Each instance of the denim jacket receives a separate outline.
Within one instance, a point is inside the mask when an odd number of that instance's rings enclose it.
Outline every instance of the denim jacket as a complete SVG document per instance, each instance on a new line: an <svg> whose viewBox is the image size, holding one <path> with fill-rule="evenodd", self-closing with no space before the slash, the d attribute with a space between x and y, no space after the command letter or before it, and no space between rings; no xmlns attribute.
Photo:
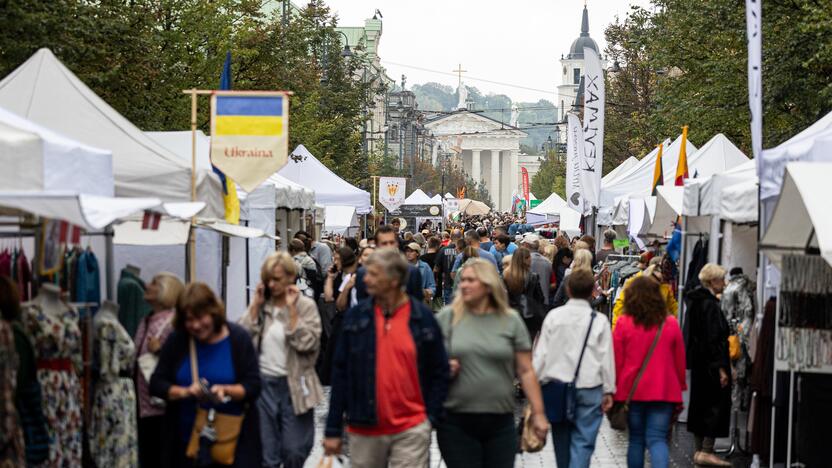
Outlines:
<svg viewBox="0 0 832 468"><path fill-rule="evenodd" d="M376 335L374 303L373 298L360 302L345 313L342 330L337 342L332 370L330 404L325 430L325 437L339 437L343 434L344 416L349 425L361 427L373 427L377 425L377 402L375 373L376 367ZM409 325L417 353L418 372L423 400L429 420L435 427L441 416L450 381L448 359L443 342L442 333L431 310L420 301L410 298L411 311Z"/></svg>

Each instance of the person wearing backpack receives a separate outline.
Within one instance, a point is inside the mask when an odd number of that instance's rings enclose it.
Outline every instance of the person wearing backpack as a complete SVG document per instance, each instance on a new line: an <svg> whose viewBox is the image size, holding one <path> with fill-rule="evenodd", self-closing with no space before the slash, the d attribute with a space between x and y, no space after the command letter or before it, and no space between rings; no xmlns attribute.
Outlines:
<svg viewBox="0 0 832 468"><path fill-rule="evenodd" d="M306 253L303 241L299 239L292 239L289 244L288 250L298 267L298 271L297 286L305 296L317 301L323 291L323 282L321 278L321 273L316 261Z"/></svg>
<svg viewBox="0 0 832 468"><path fill-rule="evenodd" d="M532 339L536 338L548 309L545 305L545 299L542 292L538 275L530 271L532 261L530 251L524 247L519 247L512 256L510 266L503 274L503 279L508 293L509 305L518 312L526 325L529 335Z"/></svg>
<svg viewBox="0 0 832 468"><path fill-rule="evenodd" d="M552 438L558 467L581 468L589 467L599 429L605 412L613 406L613 395L616 389L616 370L610 326L606 316L594 312L590 304L595 282L592 272L583 268L571 273L566 281L567 293L570 299L564 306L552 310L546 315L533 355L533 365L542 385L541 389L548 418L552 426Z"/></svg>

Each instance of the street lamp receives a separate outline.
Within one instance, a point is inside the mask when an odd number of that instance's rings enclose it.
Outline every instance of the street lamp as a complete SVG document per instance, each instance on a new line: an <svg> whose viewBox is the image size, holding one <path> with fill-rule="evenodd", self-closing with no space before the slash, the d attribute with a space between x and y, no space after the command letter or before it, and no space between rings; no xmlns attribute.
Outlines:
<svg viewBox="0 0 832 468"><path fill-rule="evenodd" d="M342 31L338 30L335 30L343 36L345 40L344 47L340 55L344 58L349 58L353 56L353 54L350 48L349 43L349 39L347 35Z"/></svg>

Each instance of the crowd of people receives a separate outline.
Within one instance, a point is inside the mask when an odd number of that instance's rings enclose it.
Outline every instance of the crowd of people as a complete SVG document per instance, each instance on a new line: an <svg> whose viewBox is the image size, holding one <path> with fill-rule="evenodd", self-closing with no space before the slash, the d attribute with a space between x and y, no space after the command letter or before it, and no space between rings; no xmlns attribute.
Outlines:
<svg viewBox="0 0 832 468"><path fill-rule="evenodd" d="M400 232L396 223L379 226L371 239L343 239L333 246L301 231L265 261L253 299L237 324L228 320L223 302L205 283L185 284L172 274L159 272L148 285L145 298L153 308L135 332L136 366L152 372L134 372L138 404L138 437L140 466L233 466L302 467L315 445L314 410L325 398L324 385L330 388L323 444L326 456L348 451L352 467L425 467L433 429L447 467L512 467L519 444L516 410L523 403L529 413L521 419L522 438L545 440L550 430L558 467L588 467L603 417L622 418L629 430L628 467L643 467L647 450L653 467L669 467L668 436L682 407L686 368L691 369L688 429L696 435L696 464L731 466L714 454L714 438L727 436L731 402L731 363L728 350L728 325L719 305L726 272L716 264L705 265L699 276L702 285L689 294L688 337L683 341L668 258L652 254L639 259L639 272L612 298L607 264L616 232L606 231L599 249L591 236L546 239L509 214L469 218L442 231ZM13 282L0 278L0 356L31 355L31 345L19 329L20 307ZM27 395L15 394L11 374L25 374L25 360L0 358L2 396L16 395L1 409L4 416L25 408Z"/></svg>

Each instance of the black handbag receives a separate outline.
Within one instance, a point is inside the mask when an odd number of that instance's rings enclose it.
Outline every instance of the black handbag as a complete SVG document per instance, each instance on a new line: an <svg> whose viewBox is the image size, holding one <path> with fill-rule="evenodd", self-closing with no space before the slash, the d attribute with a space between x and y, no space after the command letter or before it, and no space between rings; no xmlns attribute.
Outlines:
<svg viewBox="0 0 832 468"><path fill-rule="evenodd" d="M553 380L545 384L541 388L547 419L552 423L561 423L574 421L575 417L576 383L585 349L587 345L593 322L596 316L596 312L592 311L589 325L573 378L572 382L564 382L557 380Z"/></svg>

